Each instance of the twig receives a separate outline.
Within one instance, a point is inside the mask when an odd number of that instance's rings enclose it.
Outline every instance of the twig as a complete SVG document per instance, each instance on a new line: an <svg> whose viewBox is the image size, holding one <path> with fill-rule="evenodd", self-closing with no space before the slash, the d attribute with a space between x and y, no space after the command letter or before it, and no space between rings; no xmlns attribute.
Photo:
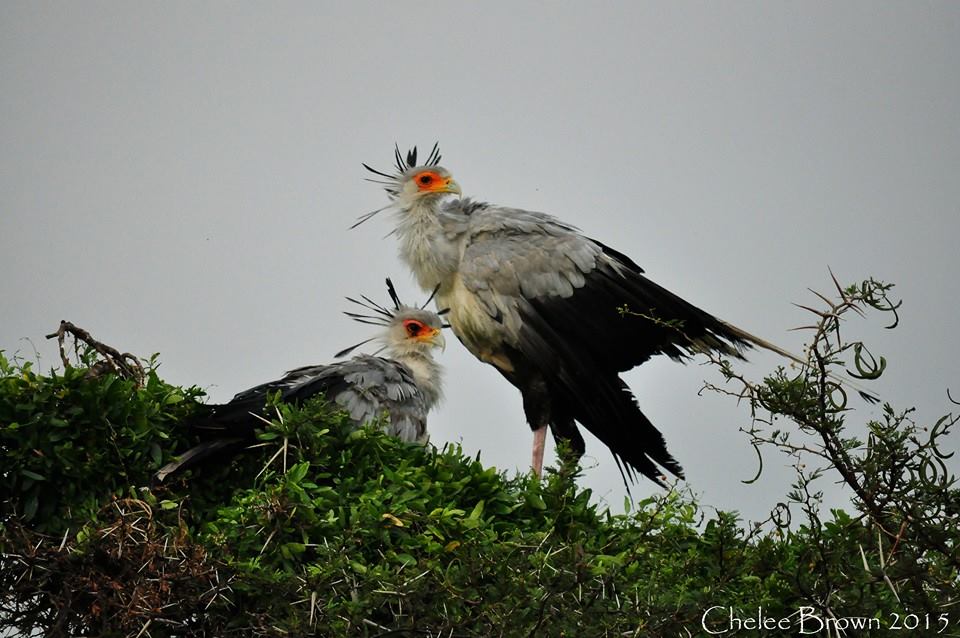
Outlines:
<svg viewBox="0 0 960 638"><path fill-rule="evenodd" d="M130 353L121 353L116 349L93 338L89 332L76 326L71 322L62 320L56 332L46 335L47 339L57 338L61 359L65 367L72 367L65 353L64 344L67 333L72 335L76 341L82 341L104 358L97 362L89 369L88 376L95 378L107 372L113 372L122 377L134 380L138 386L143 386L145 375L144 369L139 359Z"/></svg>

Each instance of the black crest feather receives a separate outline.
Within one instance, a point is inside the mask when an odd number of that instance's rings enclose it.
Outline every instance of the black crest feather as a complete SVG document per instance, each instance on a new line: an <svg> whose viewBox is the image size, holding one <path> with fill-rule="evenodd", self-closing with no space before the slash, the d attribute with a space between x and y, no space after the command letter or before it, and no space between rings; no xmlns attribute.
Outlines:
<svg viewBox="0 0 960 638"><path fill-rule="evenodd" d="M373 168L365 163L363 165L367 170L379 176L389 178L394 180L408 170L418 166L418 151L416 146L409 150L405 158L399 149L399 145L395 143L395 152L394 157L397 173L393 176ZM423 165L426 166L437 166L441 159L441 155L439 151L439 144L437 141L433 146L431 151Z"/></svg>
<svg viewBox="0 0 960 638"><path fill-rule="evenodd" d="M441 157L438 146L438 142L435 142L432 150L425 163L425 165L430 166L435 166L439 164Z"/></svg>
<svg viewBox="0 0 960 638"><path fill-rule="evenodd" d="M397 310L399 310L402 304L400 300L393 284L392 280L388 277L386 279L386 283L389 295L391 299L394 303Z"/></svg>
<svg viewBox="0 0 960 638"><path fill-rule="evenodd" d="M417 147L415 146L407 152L405 165L400 156L399 148L395 146L395 149L398 169L402 172L418 166L417 160L418 154ZM441 157L439 150L438 142L435 143L423 166L435 166L439 164Z"/></svg>
<svg viewBox="0 0 960 638"><path fill-rule="evenodd" d="M379 177L386 178L387 181L372 179L366 180L382 185L391 198L396 198L399 194L401 177L407 170L417 167L417 146L409 150L405 159L399 149L399 145L395 143L395 160L396 174L390 174L376 169L365 163L361 163L366 170ZM423 166L437 166L441 159L438 142L435 143ZM383 210L382 208L359 217L357 222L349 228L355 228Z"/></svg>
<svg viewBox="0 0 960 638"><path fill-rule="evenodd" d="M425 309L428 304L434 299L440 288L439 282L432 291L430 295L420 308ZM437 313L438 315L441 313Z"/></svg>

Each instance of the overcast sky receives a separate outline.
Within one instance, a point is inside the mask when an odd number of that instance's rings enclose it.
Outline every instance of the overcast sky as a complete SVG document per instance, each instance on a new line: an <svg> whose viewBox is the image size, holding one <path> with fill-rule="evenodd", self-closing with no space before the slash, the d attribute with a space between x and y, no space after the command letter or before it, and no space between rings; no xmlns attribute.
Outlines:
<svg viewBox="0 0 960 638"><path fill-rule="evenodd" d="M883 331L884 317L846 327L889 360L889 371L874 387L898 408L917 406L921 422L950 411L945 389L960 393L957 256L960 210L960 2L608 3L254 3L2 2L0 10L0 348L55 365L56 349L42 337L67 318L123 351L161 355L161 374L172 383L203 386L215 402L302 364L321 363L369 333L343 316L346 294L385 299L384 276L393 276L407 301L424 299L398 258L386 215L348 232L354 218L386 203L384 193L365 181L361 162L388 169L394 146L442 144L443 162L470 197L551 213L631 256L658 282L711 313L799 352L805 335L788 329L810 321L792 302L815 303L807 288L830 290L829 266L844 283L872 276L894 282L904 304L900 329ZM743 485L756 471L755 453L737 427L748 424L747 408L720 396L697 396L704 379L720 381L711 368L657 360L625 376L705 503L759 519L784 496L790 474L771 453L759 484ZM429 422L433 442L460 441L467 452L510 472L528 465L531 436L516 390L451 338L445 355L446 401ZM619 511L625 494L615 464L604 446L588 438L586 484ZM778 362L763 355L747 371L758 376ZM863 405L851 418L862 422L879 412ZM646 481L633 490L639 497L658 489Z"/></svg>

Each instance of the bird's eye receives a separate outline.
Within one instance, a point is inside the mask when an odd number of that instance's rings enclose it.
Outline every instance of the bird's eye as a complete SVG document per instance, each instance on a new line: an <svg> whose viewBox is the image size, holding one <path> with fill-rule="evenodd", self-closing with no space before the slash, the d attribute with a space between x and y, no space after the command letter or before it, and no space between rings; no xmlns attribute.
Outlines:
<svg viewBox="0 0 960 638"><path fill-rule="evenodd" d="M418 336L424 327L419 323L411 321L405 324L406 330L409 336L414 337Z"/></svg>
<svg viewBox="0 0 960 638"><path fill-rule="evenodd" d="M414 175L411 179L420 192L427 193L436 193L450 192L445 187L452 181L442 175L434 170L422 170Z"/></svg>

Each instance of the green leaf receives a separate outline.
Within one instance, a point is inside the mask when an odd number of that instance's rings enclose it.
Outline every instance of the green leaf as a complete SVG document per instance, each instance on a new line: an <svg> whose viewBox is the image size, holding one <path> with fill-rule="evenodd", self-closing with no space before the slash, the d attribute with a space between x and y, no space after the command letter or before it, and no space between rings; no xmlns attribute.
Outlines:
<svg viewBox="0 0 960 638"><path fill-rule="evenodd" d="M173 405L178 404L184 401L184 396L177 392L168 394L163 401L164 405Z"/></svg>
<svg viewBox="0 0 960 638"><path fill-rule="evenodd" d="M541 496L533 492L528 491L524 493L524 498L527 505L534 509L541 510L546 510L546 505Z"/></svg>
<svg viewBox="0 0 960 638"><path fill-rule="evenodd" d="M149 452L154 466L159 466L162 461L162 451L159 445L155 442L150 444Z"/></svg>
<svg viewBox="0 0 960 638"><path fill-rule="evenodd" d="M310 464L308 461L304 461L293 466L289 469L286 476L288 481L295 484L303 480L309 470Z"/></svg>
<svg viewBox="0 0 960 638"><path fill-rule="evenodd" d="M33 520L37 512L39 503L38 496L35 490L28 497L24 506L24 515L27 520Z"/></svg>
<svg viewBox="0 0 960 638"><path fill-rule="evenodd" d="M305 552L305 546L303 543L289 542L291 543L286 543L280 546L280 550L283 557L289 559L302 554Z"/></svg>
<svg viewBox="0 0 960 638"><path fill-rule="evenodd" d="M397 553L392 560L397 563L403 565L413 566L417 565L417 559L413 555L406 553Z"/></svg>
<svg viewBox="0 0 960 638"><path fill-rule="evenodd" d="M481 499L474 507L471 512L467 519L473 521L478 521L482 515L485 503L485 501Z"/></svg>
<svg viewBox="0 0 960 638"><path fill-rule="evenodd" d="M21 469L20 472L22 475L34 480L35 481L46 481L46 477L32 471L24 469Z"/></svg>

